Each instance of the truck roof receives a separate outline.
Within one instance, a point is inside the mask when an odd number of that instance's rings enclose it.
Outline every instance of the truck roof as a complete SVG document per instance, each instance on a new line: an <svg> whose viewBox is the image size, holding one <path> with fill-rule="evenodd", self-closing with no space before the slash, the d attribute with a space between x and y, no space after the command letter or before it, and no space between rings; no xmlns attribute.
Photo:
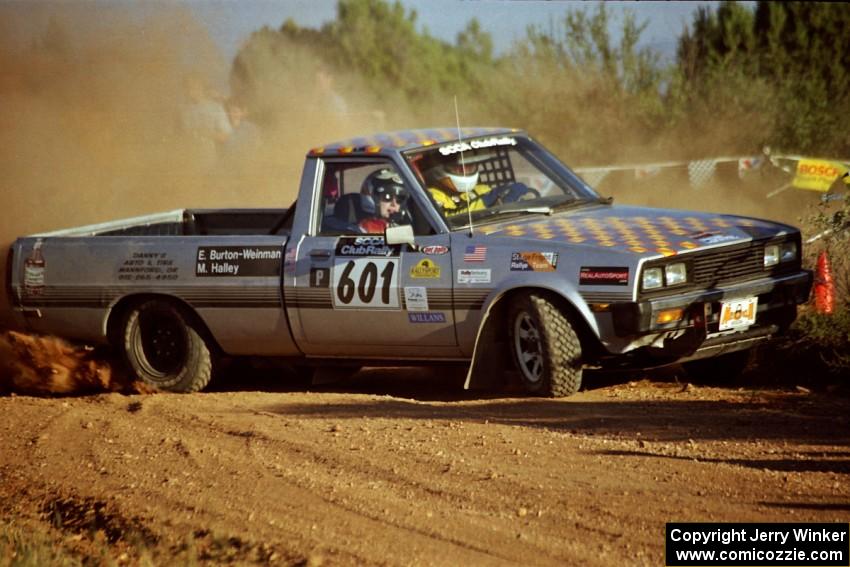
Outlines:
<svg viewBox="0 0 850 567"><path fill-rule="evenodd" d="M400 152L459 140L457 127L440 128L398 130L400 131L378 133L363 137L358 137L327 144L312 149L308 152L308 156L335 155L372 155L391 152ZM460 129L460 138L464 139L485 136L512 134L520 133L520 129L500 127L465 127Z"/></svg>

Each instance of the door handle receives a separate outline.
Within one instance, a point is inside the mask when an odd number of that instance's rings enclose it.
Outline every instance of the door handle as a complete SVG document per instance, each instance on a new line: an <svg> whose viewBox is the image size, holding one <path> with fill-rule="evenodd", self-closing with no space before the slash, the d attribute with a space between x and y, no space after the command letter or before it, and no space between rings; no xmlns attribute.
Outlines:
<svg viewBox="0 0 850 567"><path fill-rule="evenodd" d="M331 257L332 251L325 249L312 249L309 254L311 258L320 258L327 259Z"/></svg>

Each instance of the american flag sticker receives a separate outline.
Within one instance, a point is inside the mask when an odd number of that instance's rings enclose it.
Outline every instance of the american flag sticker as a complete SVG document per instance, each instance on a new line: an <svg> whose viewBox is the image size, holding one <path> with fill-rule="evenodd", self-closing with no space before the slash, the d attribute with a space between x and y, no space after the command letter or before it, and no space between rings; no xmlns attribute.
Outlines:
<svg viewBox="0 0 850 567"><path fill-rule="evenodd" d="M465 250L464 259L465 262L483 262L486 260L487 248L481 245L475 245L473 246L466 246Z"/></svg>

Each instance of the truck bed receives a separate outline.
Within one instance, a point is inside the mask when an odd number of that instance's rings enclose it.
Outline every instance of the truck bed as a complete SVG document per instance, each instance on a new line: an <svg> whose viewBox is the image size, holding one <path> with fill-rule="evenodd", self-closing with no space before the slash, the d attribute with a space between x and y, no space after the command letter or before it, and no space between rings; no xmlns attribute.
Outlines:
<svg viewBox="0 0 850 567"><path fill-rule="evenodd" d="M289 228L288 218L291 208L265 209L183 209L109 222L66 229L32 236L45 237L124 236L181 236L204 235L251 235L288 234Z"/></svg>

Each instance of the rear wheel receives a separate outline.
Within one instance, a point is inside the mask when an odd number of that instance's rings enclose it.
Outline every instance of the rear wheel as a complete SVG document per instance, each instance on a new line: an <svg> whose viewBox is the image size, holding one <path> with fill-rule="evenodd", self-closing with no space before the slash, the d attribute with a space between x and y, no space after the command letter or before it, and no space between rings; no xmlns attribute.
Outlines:
<svg viewBox="0 0 850 567"><path fill-rule="evenodd" d="M579 338L566 316L543 294L527 293L516 298L511 305L508 318L511 349L524 387L529 393L552 397L562 397L572 395L580 389L582 377L582 351Z"/></svg>
<svg viewBox="0 0 850 567"><path fill-rule="evenodd" d="M199 332L176 305L164 300L150 300L133 307L124 319L123 348L126 361L136 376L147 384L161 390L177 392L194 392L203 389L211 380L213 363L211 350Z"/></svg>

